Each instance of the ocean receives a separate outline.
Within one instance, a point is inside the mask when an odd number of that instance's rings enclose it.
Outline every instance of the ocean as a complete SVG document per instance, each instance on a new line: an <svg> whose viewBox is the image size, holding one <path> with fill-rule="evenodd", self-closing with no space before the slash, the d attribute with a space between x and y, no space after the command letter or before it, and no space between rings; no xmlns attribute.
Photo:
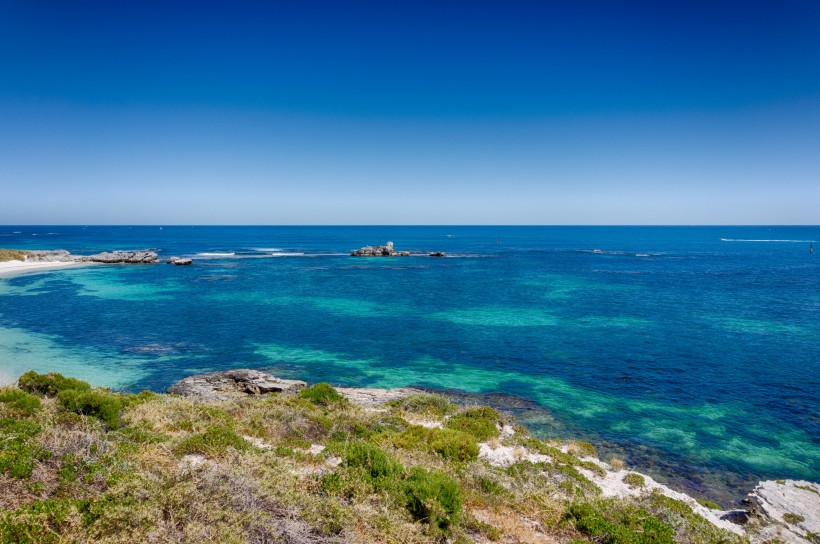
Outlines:
<svg viewBox="0 0 820 544"><path fill-rule="evenodd" d="M628 464L682 489L728 502L739 498L760 479L796 478L820 481L820 256L809 252L810 243L820 239L820 227L404 227L2 226L0 248L65 249L78 254L117 249L153 249L163 257L193 256L194 266L149 265L89 266L0 278L0 382L29 370L56 371L116 389L161 391L189 374L239 367L263 368L278 376L356 386L392 387L413 385L455 392L467 402L488 402L514 414L539 437L588 439L602 454L623 456ZM348 256L351 249L391 241L398 250L446 252L446 257L361 258Z"/></svg>

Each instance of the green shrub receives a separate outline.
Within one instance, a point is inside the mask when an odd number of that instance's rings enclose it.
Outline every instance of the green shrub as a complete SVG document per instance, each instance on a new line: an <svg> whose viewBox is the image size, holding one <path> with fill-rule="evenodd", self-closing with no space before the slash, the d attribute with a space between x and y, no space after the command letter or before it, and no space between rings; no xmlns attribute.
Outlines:
<svg viewBox="0 0 820 544"><path fill-rule="evenodd" d="M805 521L804 517L800 515L792 513L783 513L783 518L786 523L792 524L796 524Z"/></svg>
<svg viewBox="0 0 820 544"><path fill-rule="evenodd" d="M73 378L68 378L58 373L53 373L39 374L33 371L29 371L21 376L18 380L19 387L25 391L32 393L38 393L49 396L56 396L61 392L67 390L76 390L83 391L90 390L91 386L86 382Z"/></svg>
<svg viewBox="0 0 820 544"><path fill-rule="evenodd" d="M623 477L623 482L627 484L631 488L642 488L646 486L645 479L642 475L635 473L629 473Z"/></svg>
<svg viewBox="0 0 820 544"><path fill-rule="evenodd" d="M362 469L366 477L377 489L385 487L386 481L399 475L404 471L400 463L377 446L363 442L353 442L348 444L343 456L343 465L350 468Z"/></svg>
<svg viewBox="0 0 820 544"><path fill-rule="evenodd" d="M599 501L595 503L586 502L574 503L570 505L565 518L572 521L578 531L594 540L603 544L674 544L674 532L671 527L654 518L644 509L616 503L611 501Z"/></svg>
<svg viewBox="0 0 820 544"><path fill-rule="evenodd" d="M215 457L224 454L230 448L240 451L245 451L251 448L251 444L246 440L227 427L220 425L210 425L204 432L191 435L184 439L176 448L177 453L182 454L201 454L210 457Z"/></svg>
<svg viewBox="0 0 820 544"><path fill-rule="evenodd" d="M599 457L595 448L591 443L584 441L577 441L573 443L573 444L580 454L589 457Z"/></svg>
<svg viewBox="0 0 820 544"><path fill-rule="evenodd" d="M438 394L422 393L415 394L393 402L392 405L412 413L427 414L439 416L443 416L453 411L455 407L446 397Z"/></svg>
<svg viewBox="0 0 820 544"><path fill-rule="evenodd" d="M6 404L8 408L21 415L27 416L32 414L41 408L41 402L39 398L24 391L17 389L8 389L10 390L0 391L0 403Z"/></svg>
<svg viewBox="0 0 820 544"><path fill-rule="evenodd" d="M478 459L479 449L476 439L473 435L451 429L436 429L430 444L432 450L446 459L454 461L472 461Z"/></svg>
<svg viewBox="0 0 820 544"><path fill-rule="evenodd" d="M48 459L52 453L33 443L32 439L38 435L41 430L40 426L29 422L6 418L0 420L0 473L6 473L15 478L30 478L35 461Z"/></svg>
<svg viewBox="0 0 820 544"><path fill-rule="evenodd" d="M701 505L707 508L714 510L724 510L720 505L713 501L705 498L696 498L696 501Z"/></svg>
<svg viewBox="0 0 820 544"><path fill-rule="evenodd" d="M394 437L391 442L398 448L434 452L449 460L456 461L469 461L478 459L479 448L475 436L459 431L447 428L443 429L425 427L417 425L412 425Z"/></svg>
<svg viewBox="0 0 820 544"><path fill-rule="evenodd" d="M299 396L301 398L306 399L313 403L318 405L327 406L344 400L344 397L337 392L329 383L318 383L309 388L300 391Z"/></svg>
<svg viewBox="0 0 820 544"><path fill-rule="evenodd" d="M456 522L462 507L462 500L461 491L457 483L450 477L441 473L427 470L420 467L414 467L405 481L403 486L404 504L414 519L427 523L434 527L446 532Z"/></svg>
<svg viewBox="0 0 820 544"><path fill-rule="evenodd" d="M60 392L58 398L62 406L67 410L81 415L92 416L102 420L110 428L118 428L120 421L120 413L126 405L125 397L117 394L91 390L66 389Z"/></svg>
<svg viewBox="0 0 820 544"><path fill-rule="evenodd" d="M501 422L501 418L498 412L490 407L483 406L465 410L451 417L445 424L446 427L452 429L468 433L476 437L479 441L483 441L498 437L500 435L496 424Z"/></svg>
<svg viewBox="0 0 820 544"><path fill-rule="evenodd" d="M23 507L15 511L5 512L0 515L0 544L55 544L69 541L74 539L66 538L65 532L73 523L72 517L76 516L74 505L75 501L60 499L39 500L29 506Z"/></svg>
<svg viewBox="0 0 820 544"><path fill-rule="evenodd" d="M482 493L490 495L506 495L510 492L502 485L493 479L488 477L481 477L478 482L478 486Z"/></svg>

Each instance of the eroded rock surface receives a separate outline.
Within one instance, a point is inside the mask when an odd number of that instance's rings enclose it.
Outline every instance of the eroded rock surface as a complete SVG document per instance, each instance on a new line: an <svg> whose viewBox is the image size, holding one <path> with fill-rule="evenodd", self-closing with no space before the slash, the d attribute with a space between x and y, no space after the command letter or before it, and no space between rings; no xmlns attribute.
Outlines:
<svg viewBox="0 0 820 544"><path fill-rule="evenodd" d="M385 256L389 257L398 255L401 256L408 256L410 252L404 251L399 252L394 249L394 243L390 241L383 246L366 246L351 252L351 256L367 256L371 257L378 256Z"/></svg>
<svg viewBox="0 0 820 544"><path fill-rule="evenodd" d="M168 393L208 400L226 400L233 396L242 395L260 395L272 393L295 392L305 388L307 384L303 381L280 379L262 371L251 369L236 369L191 376L176 383L167 390Z"/></svg>
<svg viewBox="0 0 820 544"><path fill-rule="evenodd" d="M758 508L760 513L776 523L764 530L762 534L767 537L777 538L788 543L803 544L809 540L809 536L820 534L820 484L798 480L779 480L761 482L748 496Z"/></svg>
<svg viewBox="0 0 820 544"><path fill-rule="evenodd" d="M351 402L358 405L368 407L377 407L392 401L398 400L414 394L424 393L424 390L413 388L399 388L389 389L367 388L355 388L337 387L336 390Z"/></svg>
<svg viewBox="0 0 820 544"><path fill-rule="evenodd" d="M123 251L103 252L91 255L74 255L65 250L51 250L47 251L31 251L27 256L26 261L41 262L89 262L113 264L125 263L130 264L144 264L155 263L159 261L159 257L155 252L149 251Z"/></svg>

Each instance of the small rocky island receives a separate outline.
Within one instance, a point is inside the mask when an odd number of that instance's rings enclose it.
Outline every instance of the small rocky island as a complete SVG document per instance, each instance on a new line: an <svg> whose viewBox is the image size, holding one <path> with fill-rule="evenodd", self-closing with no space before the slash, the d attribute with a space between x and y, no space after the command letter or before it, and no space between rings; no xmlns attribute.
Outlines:
<svg viewBox="0 0 820 544"><path fill-rule="evenodd" d="M350 256L367 257L379 257L410 256L411 252L406 250L400 251L394 249L394 245L392 241L388 241L384 246L366 246L352 251ZM429 256L436 257L442 257L446 256L444 252L437 251L429 253Z"/></svg>
<svg viewBox="0 0 820 544"><path fill-rule="evenodd" d="M383 256L387 257L398 256L410 256L410 251L398 251L394 249L394 245L392 241L388 241L384 246L366 246L351 252L351 256L357 256L374 257Z"/></svg>

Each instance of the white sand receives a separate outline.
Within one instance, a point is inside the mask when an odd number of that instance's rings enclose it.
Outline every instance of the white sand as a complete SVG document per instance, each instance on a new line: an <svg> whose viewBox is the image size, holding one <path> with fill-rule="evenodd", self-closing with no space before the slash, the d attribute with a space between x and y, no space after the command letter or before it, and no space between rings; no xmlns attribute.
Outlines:
<svg viewBox="0 0 820 544"><path fill-rule="evenodd" d="M79 262L30 262L13 260L9 261L0 262L0 277L5 277L24 273L50 269L55 269L90 264Z"/></svg>

